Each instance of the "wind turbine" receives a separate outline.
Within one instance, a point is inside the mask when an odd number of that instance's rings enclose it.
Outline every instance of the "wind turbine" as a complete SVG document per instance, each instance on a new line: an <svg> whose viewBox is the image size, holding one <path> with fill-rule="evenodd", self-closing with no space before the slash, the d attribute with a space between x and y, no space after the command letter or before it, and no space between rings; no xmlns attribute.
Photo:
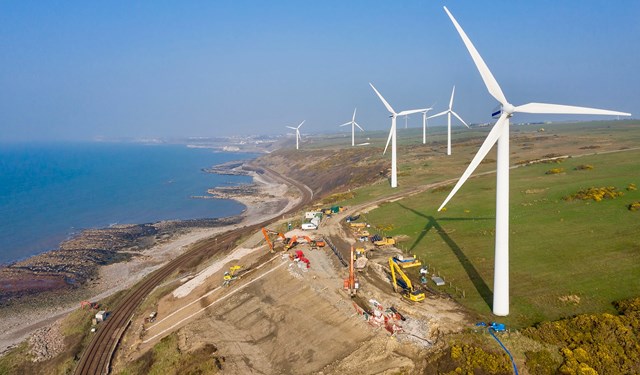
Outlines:
<svg viewBox="0 0 640 375"><path fill-rule="evenodd" d="M355 117L357 108L355 108L354 111L353 116L351 121L340 125L340 127L344 126L351 125L352 129L352 146L355 146L355 127L357 127L362 131L364 131L364 129L358 125L355 121Z"/></svg>
<svg viewBox="0 0 640 375"><path fill-rule="evenodd" d="M453 23L471 56L489 92L501 105L501 109L494 114L500 116L477 153L453 189L438 210L442 209L455 194L473 172L497 141L497 164L496 209L495 254L493 313L499 316L505 316L509 314L509 154L509 118L515 113L574 114L613 115L631 116L627 113L600 109L542 103L530 103L518 106L514 106L508 102L499 85L476 49L461 27L446 7L444 9Z"/></svg>
<svg viewBox="0 0 640 375"><path fill-rule="evenodd" d="M454 84L448 110L443 111L437 114L428 117L429 119L441 116L447 114L448 119L447 132L448 136L447 151L447 155L451 155L451 113L455 116L468 128L470 127L466 123L457 113L452 110L452 106L455 92L455 86Z"/></svg>
<svg viewBox="0 0 640 375"><path fill-rule="evenodd" d="M426 108L422 113L423 123L422 128L423 126L423 144L426 144L426 137L427 119L427 115L428 111L432 110L434 108Z"/></svg>
<svg viewBox="0 0 640 375"><path fill-rule="evenodd" d="M306 120L303 120L297 127L285 126L288 128L296 131L295 135L296 137L296 150L300 149L299 148L299 141L301 138L299 128L303 125Z"/></svg>
<svg viewBox="0 0 640 375"><path fill-rule="evenodd" d="M385 154L391 140L392 148L392 160L391 183L392 188L397 188L397 167L396 144L396 120L397 116L408 115L421 112L427 109L423 109L407 110L396 113L393 109L389 104L371 83L369 84L375 92L383 103L387 109L391 114L391 127L389 135L383 154Z"/></svg>

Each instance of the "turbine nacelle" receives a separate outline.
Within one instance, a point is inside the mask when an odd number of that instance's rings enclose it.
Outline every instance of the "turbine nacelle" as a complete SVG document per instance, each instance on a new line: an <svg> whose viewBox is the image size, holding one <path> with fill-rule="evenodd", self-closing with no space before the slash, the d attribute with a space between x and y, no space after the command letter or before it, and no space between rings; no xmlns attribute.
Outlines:
<svg viewBox="0 0 640 375"><path fill-rule="evenodd" d="M515 112L517 112L516 107L509 103L508 103L504 105L499 105L495 107L491 114L492 118L496 119L500 118L503 113L505 113L509 118L512 117Z"/></svg>

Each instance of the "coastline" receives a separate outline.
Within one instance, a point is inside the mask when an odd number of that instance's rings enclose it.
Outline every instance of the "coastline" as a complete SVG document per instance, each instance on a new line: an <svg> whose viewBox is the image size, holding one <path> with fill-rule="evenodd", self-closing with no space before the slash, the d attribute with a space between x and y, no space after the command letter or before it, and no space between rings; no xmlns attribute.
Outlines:
<svg viewBox="0 0 640 375"><path fill-rule="evenodd" d="M27 263L35 258L31 275L37 275L44 283L44 291L14 296L12 300L5 299L0 305L0 330L4 333L0 339L0 353L23 341L33 333L46 327L73 310L80 308L80 302L86 300L94 302L127 288L186 250L194 243L222 232L263 221L276 216L297 202L288 185L277 180L261 169L251 166L249 161L230 163L230 173L240 173L251 176L253 183L245 185L209 189L210 198L233 199L244 205L246 209L239 215L222 219L175 221L167 221L150 224L139 224L115 226L98 230L85 231L77 237L60 245L66 249L46 253L17 263L17 269L24 270ZM106 238L111 250L81 251L82 256L90 256L95 263L81 267L72 260L71 265L64 263L64 252L82 247L97 248L96 244L104 244ZM54 266L46 262L55 254L60 262ZM68 275L77 275L76 285L68 283ZM0 277L6 276L6 266L0 269ZM59 284L46 283L53 278ZM90 238L96 242L86 246ZM100 237L99 233L107 233L107 237ZM50 285L59 288L46 289ZM60 280L68 284L60 284Z"/></svg>

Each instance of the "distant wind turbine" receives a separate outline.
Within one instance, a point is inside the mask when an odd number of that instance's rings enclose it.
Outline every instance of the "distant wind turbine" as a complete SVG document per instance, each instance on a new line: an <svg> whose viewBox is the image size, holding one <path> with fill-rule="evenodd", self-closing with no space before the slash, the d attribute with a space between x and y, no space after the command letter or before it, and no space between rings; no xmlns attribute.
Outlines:
<svg viewBox="0 0 640 375"><path fill-rule="evenodd" d="M393 109L389 104L371 83L369 84L375 92L383 103L387 109L391 114L391 127L389 135L383 154L385 154L391 140L392 148L392 160L391 183L392 188L397 188L397 167L396 144L396 120L397 116L408 115L421 112L427 109L423 109L407 110L396 113Z"/></svg>
<svg viewBox="0 0 640 375"><path fill-rule="evenodd" d="M285 126L288 128L296 131L295 135L296 137L296 150L300 149L299 148L299 141L301 138L299 128L303 125L306 120L303 120L297 127Z"/></svg>
<svg viewBox="0 0 640 375"><path fill-rule="evenodd" d="M452 110L452 106L455 92L455 86L453 86L452 94L451 96L448 110L443 111L437 114L428 117L429 119L441 116L447 114L448 119L447 128L448 139L447 144L447 155L451 155L451 113L455 116L468 128L470 127L466 123L457 113Z"/></svg>
<svg viewBox="0 0 640 375"><path fill-rule="evenodd" d="M442 209L469 177L497 141L497 169L496 202L495 257L494 281L493 314L500 316L505 316L509 314L509 121L514 113L574 114L614 115L631 116L627 113L600 109L542 103L531 103L515 106L508 102L499 85L482 58L464 31L446 7L444 9L453 23L471 56L489 92L501 105L501 109L493 114L500 116L479 150L459 180L437 211Z"/></svg>
<svg viewBox="0 0 640 375"><path fill-rule="evenodd" d="M354 111L353 115L352 120L341 125L340 126L340 127L344 126L351 125L352 139L352 146L355 146L355 127L358 127L361 131L365 131L364 130L360 125L356 123L355 118L357 108L355 108Z"/></svg>
<svg viewBox="0 0 640 375"><path fill-rule="evenodd" d="M422 112L423 124L422 126L423 130L423 144L426 144L426 138L427 120L427 115L428 111L432 110L432 108L427 108Z"/></svg>

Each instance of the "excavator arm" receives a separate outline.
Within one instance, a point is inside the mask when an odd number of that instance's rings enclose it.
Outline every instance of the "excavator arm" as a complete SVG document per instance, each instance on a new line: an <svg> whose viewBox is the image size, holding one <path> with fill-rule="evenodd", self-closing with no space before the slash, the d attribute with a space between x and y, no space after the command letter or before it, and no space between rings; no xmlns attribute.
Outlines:
<svg viewBox="0 0 640 375"><path fill-rule="evenodd" d="M272 243L270 239L267 231L266 228L262 228L262 232L269 247L270 248L270 252L274 252L274 248Z"/></svg>
<svg viewBox="0 0 640 375"><path fill-rule="evenodd" d="M398 293L398 288L397 275L401 278L405 285L404 291L402 292L402 296L412 301L419 302L425 299L425 296L423 292L418 290L414 290L413 286L410 280L397 263L392 259L394 258L389 258L389 264L394 290Z"/></svg>

